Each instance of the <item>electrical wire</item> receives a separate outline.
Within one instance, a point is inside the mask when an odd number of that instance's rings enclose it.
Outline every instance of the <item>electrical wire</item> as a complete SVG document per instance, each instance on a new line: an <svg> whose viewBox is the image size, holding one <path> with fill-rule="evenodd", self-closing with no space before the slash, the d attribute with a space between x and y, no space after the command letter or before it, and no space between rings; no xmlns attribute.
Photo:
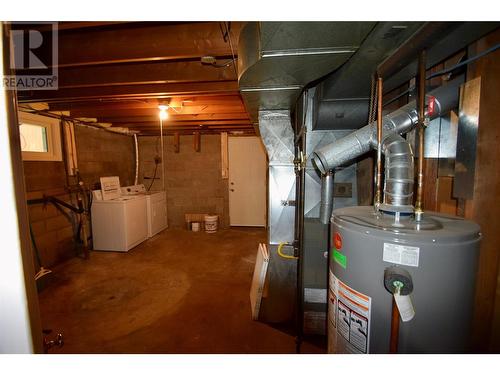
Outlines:
<svg viewBox="0 0 500 375"><path fill-rule="evenodd" d="M35 254L36 259L40 268L38 272L35 275L35 280L37 280L43 276L44 276L53 272L49 269L44 268L42 265L41 259L38 248L36 244L35 239L32 228L31 221L29 224L29 228L30 236Z"/></svg>
<svg viewBox="0 0 500 375"><path fill-rule="evenodd" d="M236 64L236 60L232 42L230 27L231 26L228 27L224 21L223 24L226 30L226 32L230 46L232 56L233 60L233 66L236 77L238 77L238 74ZM224 34L223 33L223 37L226 42L226 38L224 38Z"/></svg>
<svg viewBox="0 0 500 375"><path fill-rule="evenodd" d="M218 64L214 63L209 66L211 66L217 68L224 68L230 66L232 64L234 64L234 60L230 60L225 63L223 64Z"/></svg>
<svg viewBox="0 0 500 375"><path fill-rule="evenodd" d="M473 62L482 57L499 49L500 48L500 44L496 44L496 45L476 55L457 64L453 66L434 73L429 74L425 79L428 80L451 73L455 70L463 66ZM415 90L415 86L410 87L410 88L399 94L395 97L389 100L384 103L384 107L392 103L402 97L409 94Z"/></svg>
<svg viewBox="0 0 500 375"><path fill-rule="evenodd" d="M151 191L150 190L156 178L157 171L158 165L160 163L156 163L155 161L155 168L151 183L150 184L147 190L147 191Z"/></svg>
<svg viewBox="0 0 500 375"><path fill-rule="evenodd" d="M500 48L500 43L476 55L457 64L451 67L431 74L426 77L426 80L447 74L458 68L468 64L486 55L495 51Z"/></svg>

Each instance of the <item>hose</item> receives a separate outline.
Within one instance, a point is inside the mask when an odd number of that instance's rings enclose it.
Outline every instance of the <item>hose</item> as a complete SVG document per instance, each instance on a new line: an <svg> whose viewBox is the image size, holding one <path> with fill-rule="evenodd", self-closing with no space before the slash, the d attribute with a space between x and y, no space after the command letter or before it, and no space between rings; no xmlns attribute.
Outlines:
<svg viewBox="0 0 500 375"><path fill-rule="evenodd" d="M150 190L156 178L158 163L155 163L155 168L153 177L149 186L147 190L147 191L151 191Z"/></svg>
<svg viewBox="0 0 500 375"><path fill-rule="evenodd" d="M47 269L42 266L41 259L38 248L37 247L32 229L31 223L30 221L29 226L30 235L37 262L40 268L38 272L35 275L35 280L37 280L43 276L52 272L50 269Z"/></svg>
<svg viewBox="0 0 500 375"><path fill-rule="evenodd" d="M285 245L288 243L282 242L278 245L277 251L278 255L283 258L288 259L295 259L299 258L292 255L288 255L283 253L282 250Z"/></svg>

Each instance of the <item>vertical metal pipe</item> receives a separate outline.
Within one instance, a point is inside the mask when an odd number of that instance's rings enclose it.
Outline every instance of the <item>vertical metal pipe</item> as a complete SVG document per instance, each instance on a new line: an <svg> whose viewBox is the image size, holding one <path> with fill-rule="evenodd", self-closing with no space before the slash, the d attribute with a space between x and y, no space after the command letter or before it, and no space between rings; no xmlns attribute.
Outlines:
<svg viewBox="0 0 500 375"><path fill-rule="evenodd" d="M161 118L160 119L160 139L161 155L162 175L162 191L165 191L165 171L164 164L165 166L164 149L163 130L163 122Z"/></svg>
<svg viewBox="0 0 500 375"><path fill-rule="evenodd" d="M382 189L381 185L382 175L382 137L382 103L383 83L383 79L380 77L378 77L377 84L377 171L375 201L374 205L377 210L381 203Z"/></svg>
<svg viewBox="0 0 500 375"><path fill-rule="evenodd" d="M333 171L328 171L327 173L322 175L321 184L321 192L320 215L320 222L323 224L329 224L333 208L333 192L334 188L333 177Z"/></svg>
<svg viewBox="0 0 500 375"><path fill-rule="evenodd" d="M139 158L138 143L137 134L132 135L134 136L135 154L135 174L134 185L137 185L138 183L139 169Z"/></svg>
<svg viewBox="0 0 500 375"><path fill-rule="evenodd" d="M295 158L296 188L296 208L295 212L296 226L295 239L294 243L295 251L294 255L297 257L296 304L296 353L300 353L303 338L304 310L304 283L303 285L304 263L303 259L304 253L304 212L305 190L305 164L304 155L306 155L306 142L307 132L306 119L309 109L307 105L307 95L304 95L304 118L300 123L302 124L301 128L296 130L294 139L295 149Z"/></svg>
<svg viewBox="0 0 500 375"><path fill-rule="evenodd" d="M415 215L417 222L421 219L423 212L422 202L423 190L423 174L424 152L424 142L425 120L425 82L426 60L426 51L422 50L419 55L418 64L417 87L417 102L418 124L419 154L417 188L417 194L415 208Z"/></svg>

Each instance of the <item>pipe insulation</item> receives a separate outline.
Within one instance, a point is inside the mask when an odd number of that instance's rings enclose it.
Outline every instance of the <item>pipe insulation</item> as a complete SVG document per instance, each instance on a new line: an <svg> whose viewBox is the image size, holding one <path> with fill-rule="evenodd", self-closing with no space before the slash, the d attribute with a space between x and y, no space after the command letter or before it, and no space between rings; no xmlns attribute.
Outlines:
<svg viewBox="0 0 500 375"><path fill-rule="evenodd" d="M364 127L344 137L321 148L313 153L313 163L323 174L330 170L348 163L372 149L377 147L377 130L376 121L374 121ZM383 117L382 134L382 140L393 134L404 134L413 129L418 123L418 117L415 100L391 113ZM463 75L432 91L426 96L426 104L430 97L434 97L435 101L434 106L434 112L427 115L432 119L443 115L452 109L458 107L459 87L463 82Z"/></svg>
<svg viewBox="0 0 500 375"><path fill-rule="evenodd" d="M137 185L138 183L139 169L139 156L138 141L137 134L134 134L133 137L134 137L135 153L135 174L134 185Z"/></svg>
<svg viewBox="0 0 500 375"><path fill-rule="evenodd" d="M320 215L320 219L321 223L325 224L329 224L333 208L333 196L334 188L333 175L333 171L329 171L322 175L321 182L321 194Z"/></svg>

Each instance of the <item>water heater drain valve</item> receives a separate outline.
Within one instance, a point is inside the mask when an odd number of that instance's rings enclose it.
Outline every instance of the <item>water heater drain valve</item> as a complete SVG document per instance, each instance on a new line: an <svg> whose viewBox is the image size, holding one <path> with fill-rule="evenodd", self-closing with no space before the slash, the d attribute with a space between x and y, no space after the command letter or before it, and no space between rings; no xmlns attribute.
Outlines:
<svg viewBox="0 0 500 375"><path fill-rule="evenodd" d="M384 283L385 287L393 296L399 311L402 321L405 322L412 320L415 315L415 311L409 294L413 291L413 284L411 276L408 271L399 267L393 266L388 268L384 272Z"/></svg>

